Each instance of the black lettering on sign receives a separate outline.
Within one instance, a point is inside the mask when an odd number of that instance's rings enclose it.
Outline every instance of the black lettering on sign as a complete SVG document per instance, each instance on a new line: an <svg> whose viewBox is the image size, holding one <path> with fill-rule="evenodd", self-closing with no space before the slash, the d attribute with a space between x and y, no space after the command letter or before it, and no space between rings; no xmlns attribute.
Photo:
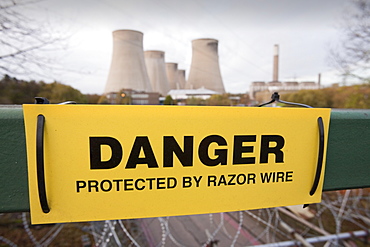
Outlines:
<svg viewBox="0 0 370 247"><path fill-rule="evenodd" d="M184 136L184 146L183 151L173 136L164 136L163 151L163 167L173 167L173 154L175 153L180 162L181 162L182 166L193 166L193 136Z"/></svg>
<svg viewBox="0 0 370 247"><path fill-rule="evenodd" d="M286 172L286 182L292 182L293 181L292 177L293 175L293 171L290 171Z"/></svg>
<svg viewBox="0 0 370 247"><path fill-rule="evenodd" d="M90 147L90 169L109 169L117 167L121 163L123 156L123 152L122 147L119 141L112 137L89 137ZM192 167L194 162L194 136L184 136L183 145L179 145L174 136L163 136L163 167L173 167L175 156L183 167ZM228 159L228 153L227 142L225 138L219 135L210 135L203 138L200 143L198 149L198 155L199 159L203 165L211 167L222 165L227 165ZM150 168L159 168L153 149L149 140L148 136L137 136L129 153L125 169L136 169L138 164L143 164ZM251 164L256 164L257 158L252 155L254 151L254 146L257 139L257 135L235 135L233 140L232 161L232 165ZM260 145L259 164L269 163L269 158L275 157L274 163L284 163L284 154L283 150L285 143L284 138L280 135L262 135ZM102 161L102 145L106 145L113 151L109 160ZM279 180L283 179L281 174ZM224 184L222 180L218 183Z"/></svg>
<svg viewBox="0 0 370 247"><path fill-rule="evenodd" d="M183 181L182 185L183 183L183 188L188 188L192 186L192 178L190 177L183 177Z"/></svg>
<svg viewBox="0 0 370 247"><path fill-rule="evenodd" d="M95 187L95 192L99 192L98 185L99 185L98 181L94 180L88 180L88 192L91 192L93 187L94 189Z"/></svg>
<svg viewBox="0 0 370 247"><path fill-rule="evenodd" d="M220 186L222 184L223 185L227 185L226 180L224 175L220 175L220 176L217 186Z"/></svg>
<svg viewBox="0 0 370 247"><path fill-rule="evenodd" d="M79 191L80 193L80 189L86 188L86 182L84 181L76 181L77 194Z"/></svg>
<svg viewBox="0 0 370 247"><path fill-rule="evenodd" d="M120 191L120 182L123 182L123 179L116 179L112 181L116 183L116 191Z"/></svg>
<svg viewBox="0 0 370 247"><path fill-rule="evenodd" d="M246 178L245 174L238 174L237 178L237 182L240 186L241 185L245 184L246 180Z"/></svg>
<svg viewBox="0 0 370 247"><path fill-rule="evenodd" d="M163 177L161 178L157 178L157 189L166 189L165 182L165 178Z"/></svg>
<svg viewBox="0 0 370 247"><path fill-rule="evenodd" d="M213 175L209 175L208 178L208 187L212 186L216 186L216 181L217 177Z"/></svg>
<svg viewBox="0 0 370 247"><path fill-rule="evenodd" d="M157 168L159 167L157 162L153 151L151 145L147 136L140 136L135 138L135 140L125 168L127 169L131 169L136 168L137 164L147 164L149 169L150 168ZM139 157L141 151L142 149L145 156L146 157Z"/></svg>
<svg viewBox="0 0 370 247"><path fill-rule="evenodd" d="M218 156L214 159L211 159L208 154L209 147L211 143L216 143L220 146L226 146L227 144L226 140L221 136L217 135L211 135L206 137L201 141L201 142L199 146L198 153L199 158L202 163L207 166L216 166L220 164L222 165L226 165L227 163L227 149L215 149L215 155Z"/></svg>
<svg viewBox="0 0 370 247"><path fill-rule="evenodd" d="M140 178L136 180L135 183L135 189L137 190L141 190L145 189L145 185L139 186L139 182L144 183L145 183L145 180Z"/></svg>
<svg viewBox="0 0 370 247"><path fill-rule="evenodd" d="M149 189L152 190L153 188L153 181L156 179L154 178L146 178L147 181L149 181Z"/></svg>
<svg viewBox="0 0 370 247"><path fill-rule="evenodd" d="M284 182L284 174L285 176L284 172L278 172L277 171L276 182L280 182L279 181L280 178L281 182Z"/></svg>
<svg viewBox="0 0 370 247"><path fill-rule="evenodd" d="M188 188L193 186L193 181L192 183L193 179L195 183L195 187L199 187L200 185L201 180L203 176L196 177L198 176L189 177L185 176L184 178L183 176L182 182L183 188Z"/></svg>
<svg viewBox="0 0 370 247"><path fill-rule="evenodd" d="M201 177L200 175L198 179L196 176L193 176L194 180L196 183L196 187L199 187L199 184L202 178L202 175Z"/></svg>
<svg viewBox="0 0 370 247"><path fill-rule="evenodd" d="M170 188L175 188L177 184L177 181L175 177L168 177L167 180L167 188L172 189Z"/></svg>
<svg viewBox="0 0 370 247"><path fill-rule="evenodd" d="M236 174L228 174L229 179L228 184L229 185L235 185L234 178L235 180Z"/></svg>
<svg viewBox="0 0 370 247"><path fill-rule="evenodd" d="M256 178L256 174L252 173L245 174L241 173L239 174L231 174L215 176L216 175L208 175L207 180L207 185L208 187L215 186L232 186L248 184L254 184L256 183L255 178Z"/></svg>
<svg viewBox="0 0 370 247"><path fill-rule="evenodd" d="M124 190L126 191L130 191L134 190L133 185L133 179L125 179L124 182Z"/></svg>
<svg viewBox="0 0 370 247"><path fill-rule="evenodd" d="M275 155L275 163L283 163L284 161L284 154L282 150L280 150L284 147L285 141L283 137L279 135L262 135L261 142L260 163L268 163L268 158L270 153ZM276 144L274 147L270 147L270 142L274 142Z"/></svg>
<svg viewBox="0 0 370 247"><path fill-rule="evenodd" d="M249 185L251 180L252 181L254 185L256 182L255 183L256 174L252 173L248 173L248 183Z"/></svg>
<svg viewBox="0 0 370 247"><path fill-rule="evenodd" d="M274 179L275 173L273 172L267 173L268 172L264 173L259 174L261 175L261 179L262 183L266 183L264 182L269 183L271 181L275 182L274 181Z"/></svg>
<svg viewBox="0 0 370 247"><path fill-rule="evenodd" d="M121 161L123 150L122 152L122 147L119 142L119 141L114 138L110 137L91 137L89 138L90 144L90 169L110 169L115 167L118 166ZM103 145L107 145L111 148L112 154L110 159L106 161L102 161L101 158L101 146Z"/></svg>
<svg viewBox="0 0 370 247"><path fill-rule="evenodd" d="M293 171L289 171L285 172L270 172L260 173L260 176L262 183L267 183L284 182L292 182L293 180L292 175L293 177Z"/></svg>
<svg viewBox="0 0 370 247"><path fill-rule="evenodd" d="M108 192L112 189L112 182L109 180L103 180L102 182L101 180L100 187L101 191Z"/></svg>
<svg viewBox="0 0 370 247"><path fill-rule="evenodd" d="M255 164L255 157L243 157L243 153L252 153L255 147L251 146L243 146L243 142L256 142L256 135L236 135L238 136L234 136L234 143L233 160L233 164Z"/></svg>

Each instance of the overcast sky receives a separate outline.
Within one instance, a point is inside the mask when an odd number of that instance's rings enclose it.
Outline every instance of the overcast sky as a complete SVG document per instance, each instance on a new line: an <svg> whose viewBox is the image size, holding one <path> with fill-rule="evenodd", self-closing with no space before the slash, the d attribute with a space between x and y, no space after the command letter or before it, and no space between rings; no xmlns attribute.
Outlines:
<svg viewBox="0 0 370 247"><path fill-rule="evenodd" d="M350 0L188 0L184 1L174 0L46 0L34 6L27 6L27 13L35 19L46 20L57 30L66 30L70 35L68 49L50 55L57 55L60 63L66 68L65 72L53 75L54 79L74 87L85 93L103 93L109 70L112 52L112 31L119 29L133 29L144 33L144 50L160 50L165 51L166 62L177 62L180 68L189 72L191 59L191 40L201 38L213 38L219 40L219 55L220 67L226 91L233 93L245 93L252 81L272 81L273 45L278 44L280 48L280 61L279 76L280 81L317 81L319 72L325 86L342 80L328 64L328 51L341 37L338 28L345 12L350 6ZM68 72L71 70L82 72Z"/></svg>

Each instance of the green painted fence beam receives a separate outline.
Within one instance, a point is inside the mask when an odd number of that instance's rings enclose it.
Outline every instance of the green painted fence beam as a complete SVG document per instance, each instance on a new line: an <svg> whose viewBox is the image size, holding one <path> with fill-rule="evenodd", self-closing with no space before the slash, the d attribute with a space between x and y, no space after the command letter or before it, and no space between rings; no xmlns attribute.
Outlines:
<svg viewBox="0 0 370 247"><path fill-rule="evenodd" d="M333 109L331 115L330 121L328 142L326 166L324 181L324 191L370 187L370 110L339 110Z"/></svg>
<svg viewBox="0 0 370 247"><path fill-rule="evenodd" d="M22 108L14 106L9 108L1 107L0 110L0 212L10 212L29 211L28 185L27 170L27 160L26 151L25 134Z"/></svg>
<svg viewBox="0 0 370 247"><path fill-rule="evenodd" d="M326 167L324 185L324 191L370 187L370 110L332 110L330 122ZM6 107L2 106L0 109L0 212L12 212L29 211L26 152L25 135L24 129L23 112L21 106L10 106Z"/></svg>

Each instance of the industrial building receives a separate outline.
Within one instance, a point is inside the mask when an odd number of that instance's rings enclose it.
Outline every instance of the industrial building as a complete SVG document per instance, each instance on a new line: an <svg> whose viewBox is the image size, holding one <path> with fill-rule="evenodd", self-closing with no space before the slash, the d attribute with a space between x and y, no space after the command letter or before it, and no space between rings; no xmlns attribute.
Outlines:
<svg viewBox="0 0 370 247"><path fill-rule="evenodd" d="M116 104L137 105L158 105L159 103L159 93L155 92L149 92L137 91L130 89L123 89L118 92L113 92L105 94L101 100L100 99L100 103L105 104Z"/></svg>
<svg viewBox="0 0 370 247"><path fill-rule="evenodd" d="M220 93L207 89L203 88L199 88L197 89L186 89L170 90L168 94L169 95L170 95L172 99L176 100L179 102L186 101L186 99L193 97L199 98L202 99L207 99L213 95L218 94Z"/></svg>
<svg viewBox="0 0 370 247"><path fill-rule="evenodd" d="M289 82L273 82L275 81L268 82L264 82L259 81L255 82L252 82L251 87L250 85L249 95L252 100L256 100L260 101L261 99L261 95L268 95L263 97L262 101L266 101L266 96L267 97L270 97L273 92L278 92L281 94L295 92L301 90L315 90L320 88L319 84L315 82L311 81L303 82L299 82L293 81ZM267 98L268 101L270 99L268 98Z"/></svg>

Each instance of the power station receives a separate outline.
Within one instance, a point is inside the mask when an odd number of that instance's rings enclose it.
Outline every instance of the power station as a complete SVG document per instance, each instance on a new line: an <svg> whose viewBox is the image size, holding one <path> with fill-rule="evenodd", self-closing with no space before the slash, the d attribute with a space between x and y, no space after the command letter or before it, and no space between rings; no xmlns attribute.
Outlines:
<svg viewBox="0 0 370 247"><path fill-rule="evenodd" d="M319 84L312 81L301 82L299 83L295 81L291 81L283 82L279 81L279 45L275 44L273 50L273 66L272 81L268 82L260 81L256 81L251 83L249 91L249 95L250 99L259 102L264 102L270 100L271 94L272 93L277 91L281 94L295 92L301 90L315 90L320 88L320 74L319 77Z"/></svg>
<svg viewBox="0 0 370 247"><path fill-rule="evenodd" d="M199 95L199 90L208 91L207 95L214 94L223 94L225 91L220 69L218 50L218 40L210 38L204 38L192 40L192 58L188 78L186 81L186 74L184 70L178 68L178 63L165 61L165 52L156 50L143 51L143 43L144 33L133 30L117 30L113 32L113 50L111 64L104 92L110 102L114 103L121 102L126 102L142 104L149 102L155 103L152 99L159 95L166 96L171 90L171 95L177 95L176 90L183 90L179 94L189 97ZM294 81L283 82L279 81L279 45L275 44L273 48L273 60L272 81L266 82L260 81L252 82L249 91L250 99L259 101L269 99L271 92L279 91L280 93L296 91L303 89L317 89L321 86L313 82L303 82L299 83Z"/></svg>
<svg viewBox="0 0 370 247"><path fill-rule="evenodd" d="M122 90L141 93L157 93L165 97L170 90L180 90L187 89L190 95L192 90L205 89L221 94L225 92L220 70L218 54L218 40L207 38L192 40L192 59L189 74L189 79L186 81L186 71L178 68L178 63L170 63L165 61L165 51L152 50L143 52L143 33L135 30L117 30L113 32L113 50L111 64L104 92L105 95L112 95L121 92Z"/></svg>

